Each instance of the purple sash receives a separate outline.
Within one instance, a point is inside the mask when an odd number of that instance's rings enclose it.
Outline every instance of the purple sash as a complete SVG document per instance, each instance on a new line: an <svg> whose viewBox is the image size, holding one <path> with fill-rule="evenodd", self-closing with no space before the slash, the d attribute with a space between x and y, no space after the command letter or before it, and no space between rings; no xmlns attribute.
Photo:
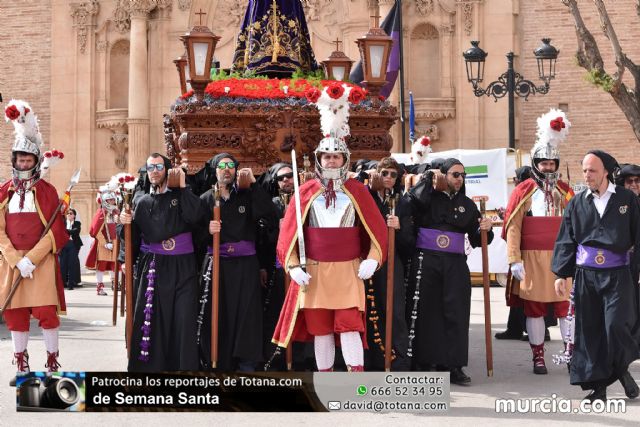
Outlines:
<svg viewBox="0 0 640 427"><path fill-rule="evenodd" d="M239 257L256 255L255 242L251 241L239 241L237 242L229 242L220 244L220 257L227 258ZM212 253L212 247L208 245L207 252L210 256Z"/></svg>
<svg viewBox="0 0 640 427"><path fill-rule="evenodd" d="M151 253L161 255L181 255L190 254L194 252L191 232L187 232L176 235L159 243L148 243L143 240L140 249L143 252Z"/></svg>
<svg viewBox="0 0 640 427"><path fill-rule="evenodd" d="M606 249L587 246L582 245L578 245L576 256L576 263L578 266L601 269L614 268L624 266L629 264L629 252L617 253Z"/></svg>
<svg viewBox="0 0 640 427"><path fill-rule="evenodd" d="M464 234L460 233L424 228L420 227L419 230L416 242L416 248L452 253L463 254L465 253L465 243Z"/></svg>

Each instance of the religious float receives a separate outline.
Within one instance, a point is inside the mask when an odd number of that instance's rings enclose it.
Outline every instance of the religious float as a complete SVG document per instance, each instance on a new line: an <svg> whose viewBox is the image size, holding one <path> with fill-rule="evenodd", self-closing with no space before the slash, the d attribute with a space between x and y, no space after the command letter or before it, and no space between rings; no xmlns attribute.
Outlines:
<svg viewBox="0 0 640 427"><path fill-rule="evenodd" d="M350 101L350 135L347 139L352 163L362 158L377 159L388 156L393 142L389 131L397 119L397 110L379 92L387 84L386 73L392 39L378 26L376 18L369 32L357 41L362 59L362 88L347 81L352 62L339 48L339 42L330 57L322 62L323 70L318 69L310 45L304 14L300 1L250 0L238 37L232 70L228 73L211 65L217 38L206 26L196 25L180 39L185 43L185 54L175 61L180 77L182 94L171 107L171 112L163 117L166 152L173 163L186 168L189 174L196 174L214 154L225 151L235 156L244 167L251 167L258 175L277 161L290 161L291 148L301 156L311 155L321 137L319 112L309 101L324 87L354 87Z"/></svg>

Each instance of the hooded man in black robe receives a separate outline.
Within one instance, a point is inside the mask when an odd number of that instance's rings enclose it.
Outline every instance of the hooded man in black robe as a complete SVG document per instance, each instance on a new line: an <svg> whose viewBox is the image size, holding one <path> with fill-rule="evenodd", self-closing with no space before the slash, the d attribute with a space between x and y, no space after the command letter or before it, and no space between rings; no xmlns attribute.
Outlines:
<svg viewBox="0 0 640 427"><path fill-rule="evenodd" d="M219 307L218 354L217 369L227 370L253 371L263 359L263 332L262 285L260 277L260 265L256 250L256 243L258 224L261 219L268 222L274 221L273 206L267 192L257 183L250 168L239 169L239 163L231 154L221 153L209 160L210 166L216 170L216 180L220 193L221 221L213 221L214 194L211 188L201 196L202 209L206 211L202 224L209 230L198 234L201 239L205 239L209 249L203 265L203 295L199 312L199 328L198 341L200 346L201 364L203 368L211 368L210 342L211 338L211 282L206 273L211 269L212 237L213 233L220 233L220 244Z"/></svg>
<svg viewBox="0 0 640 427"><path fill-rule="evenodd" d="M462 369L468 362L468 347L471 293L470 273L466 262L465 245L465 233L473 247L481 246L481 229L488 232L488 244L493 238L491 219L482 218L476 204L465 195L464 181L466 176L463 165L458 159L450 158L441 165L439 181L446 183L441 192L434 187L435 172L431 170L406 196L410 204L415 228L409 235L408 227L402 227L400 233L407 238L415 239L415 249L411 263L410 277L414 279L407 289L409 336L408 356L413 358L414 369L427 369L450 370L451 382L458 385L468 384L471 380Z"/></svg>
<svg viewBox="0 0 640 427"><path fill-rule="evenodd" d="M592 402L596 400L606 400L606 387L619 379L630 399L639 395L638 386L628 371L629 364L640 357L638 345L632 336L632 329L637 320L634 301L636 283L632 282L630 262L638 264L639 250L630 261L629 251L633 247L640 247L640 204L636 195L627 189L613 184L618 165L612 156L599 150L591 150L585 157L582 164L584 179L588 189L572 198L566 208L554 248L552 270L557 276L555 287L558 295L568 298L566 278L574 277L575 325L574 347L570 365L570 383L591 391L586 398Z"/></svg>
<svg viewBox="0 0 640 427"><path fill-rule="evenodd" d="M181 371L198 369L198 355L196 341L196 320L198 289L197 273L192 234L202 215L200 201L185 184L184 170L178 170L181 185L177 188L169 188L167 178L171 163L169 159L154 152L147 160L146 169L151 192L138 191L134 199L133 214L122 213L119 220L124 224L131 223L133 258L137 264L134 281L135 302L130 357L128 365L128 371Z"/></svg>

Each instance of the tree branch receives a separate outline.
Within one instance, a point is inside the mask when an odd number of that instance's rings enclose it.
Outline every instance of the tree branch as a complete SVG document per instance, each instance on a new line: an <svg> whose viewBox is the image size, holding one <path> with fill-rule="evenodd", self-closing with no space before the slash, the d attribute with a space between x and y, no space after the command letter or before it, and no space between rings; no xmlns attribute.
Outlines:
<svg viewBox="0 0 640 427"><path fill-rule="evenodd" d="M602 57L600 53L596 42L593 36L586 26L580 13L576 0L562 0L562 3L567 6L574 19L578 44L578 49L576 56L579 65L589 71L595 70L601 73L605 73Z"/></svg>
<svg viewBox="0 0 640 427"><path fill-rule="evenodd" d="M613 83L612 92L616 92L620 90L625 69L623 57L625 56L621 47L614 28L611 22L607 11L603 1L601 0L593 0L597 9L604 32L606 36L610 41L615 57L615 63L617 67L617 70L613 77Z"/></svg>

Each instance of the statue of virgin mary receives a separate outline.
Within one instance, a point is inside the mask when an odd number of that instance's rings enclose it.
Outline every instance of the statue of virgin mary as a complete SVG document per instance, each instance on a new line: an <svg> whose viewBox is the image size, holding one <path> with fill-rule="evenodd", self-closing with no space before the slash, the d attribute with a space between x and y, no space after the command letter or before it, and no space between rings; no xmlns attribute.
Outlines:
<svg viewBox="0 0 640 427"><path fill-rule="evenodd" d="M249 0L240 32L237 38L236 47L233 60L233 67L236 72L252 71L259 75L265 75L284 78L289 77L298 68L307 72L317 70L317 64L311 47L309 34L301 0Z"/></svg>

